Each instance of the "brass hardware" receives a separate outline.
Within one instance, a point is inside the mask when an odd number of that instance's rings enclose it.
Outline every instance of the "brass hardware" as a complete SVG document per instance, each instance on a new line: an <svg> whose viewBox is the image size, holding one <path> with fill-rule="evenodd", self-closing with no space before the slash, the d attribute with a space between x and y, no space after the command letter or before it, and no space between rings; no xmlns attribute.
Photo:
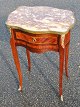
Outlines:
<svg viewBox="0 0 80 107"><path fill-rule="evenodd" d="M21 91L22 89L20 85L18 91Z"/></svg>
<svg viewBox="0 0 80 107"><path fill-rule="evenodd" d="M35 42L36 42L36 38L32 38L32 41Z"/></svg>
<svg viewBox="0 0 80 107"><path fill-rule="evenodd" d="M61 95L61 100L63 103L63 95Z"/></svg>
<svg viewBox="0 0 80 107"><path fill-rule="evenodd" d="M9 28L10 34L10 38L12 38L11 29L12 28Z"/></svg>
<svg viewBox="0 0 80 107"><path fill-rule="evenodd" d="M64 42L65 38L65 34L62 34L61 37L61 45L64 49L65 45Z"/></svg>

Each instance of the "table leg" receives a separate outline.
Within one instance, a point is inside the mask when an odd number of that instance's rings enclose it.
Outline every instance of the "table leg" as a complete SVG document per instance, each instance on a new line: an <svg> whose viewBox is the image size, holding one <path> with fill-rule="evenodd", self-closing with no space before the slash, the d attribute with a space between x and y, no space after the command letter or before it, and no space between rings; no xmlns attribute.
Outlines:
<svg viewBox="0 0 80 107"><path fill-rule="evenodd" d="M66 75L68 78L68 62L69 50L69 42L65 47L65 69Z"/></svg>
<svg viewBox="0 0 80 107"><path fill-rule="evenodd" d="M19 80L19 89L17 90L21 91L22 89L22 73L21 72L19 60L17 51L14 38L12 38L10 39L10 43L12 50L12 52L15 64L18 72Z"/></svg>
<svg viewBox="0 0 80 107"><path fill-rule="evenodd" d="M28 70L30 71L31 70L31 66L30 55L30 51L26 49L27 56L28 60Z"/></svg>
<svg viewBox="0 0 80 107"><path fill-rule="evenodd" d="M62 102L63 101L62 90L62 84L63 76L63 72L64 60L64 49L61 45L60 47L59 55L60 57L60 65L59 78L59 93L61 97Z"/></svg>

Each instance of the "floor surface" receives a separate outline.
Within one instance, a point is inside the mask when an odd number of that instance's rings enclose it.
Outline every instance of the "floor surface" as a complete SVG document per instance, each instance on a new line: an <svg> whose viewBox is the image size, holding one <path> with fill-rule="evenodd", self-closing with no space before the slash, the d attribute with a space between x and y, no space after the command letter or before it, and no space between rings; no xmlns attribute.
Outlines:
<svg viewBox="0 0 80 107"><path fill-rule="evenodd" d="M80 107L80 0L0 0L0 107ZM39 5L42 6L51 6L56 8L67 9L73 11L76 18L76 22L74 27L71 31L71 38L69 56L69 68L68 66L69 72L69 77L68 81L67 79L64 71L63 80L63 92L64 100L62 103L60 100L58 91L59 86L58 82L59 80L58 75L59 77L59 55L54 52L49 52L42 54L31 53L31 58L32 66L31 73L29 74L26 72L28 71L27 66L26 50L24 48L20 47L17 48L21 65L22 72L23 76L23 90L21 94L18 90L18 77L17 72L13 59L11 51L10 42L9 44L10 36L8 29L5 24L6 21L9 14L13 11L19 6L22 6L20 5L33 6Z"/></svg>

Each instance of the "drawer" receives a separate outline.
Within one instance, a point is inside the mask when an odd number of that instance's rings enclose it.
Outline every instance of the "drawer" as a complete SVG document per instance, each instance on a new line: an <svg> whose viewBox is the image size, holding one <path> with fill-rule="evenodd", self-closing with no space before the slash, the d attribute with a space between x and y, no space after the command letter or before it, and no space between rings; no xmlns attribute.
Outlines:
<svg viewBox="0 0 80 107"><path fill-rule="evenodd" d="M26 33L20 32L16 32L16 39L24 41L29 43L36 44L57 44L58 40L58 36L54 34L36 34Z"/></svg>

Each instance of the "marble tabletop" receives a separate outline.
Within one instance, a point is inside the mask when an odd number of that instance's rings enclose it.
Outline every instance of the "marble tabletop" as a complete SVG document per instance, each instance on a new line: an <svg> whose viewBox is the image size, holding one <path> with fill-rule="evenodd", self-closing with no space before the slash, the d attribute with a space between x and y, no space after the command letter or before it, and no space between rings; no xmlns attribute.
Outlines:
<svg viewBox="0 0 80 107"><path fill-rule="evenodd" d="M10 15L9 15L7 20L6 23L8 27L12 27L17 29L21 29L32 33L51 33L66 34L73 26L75 22L74 13L72 11L68 10L60 9L51 7L43 6L37 6L31 7L25 6L21 6L17 8L17 9L10 13Z"/></svg>

